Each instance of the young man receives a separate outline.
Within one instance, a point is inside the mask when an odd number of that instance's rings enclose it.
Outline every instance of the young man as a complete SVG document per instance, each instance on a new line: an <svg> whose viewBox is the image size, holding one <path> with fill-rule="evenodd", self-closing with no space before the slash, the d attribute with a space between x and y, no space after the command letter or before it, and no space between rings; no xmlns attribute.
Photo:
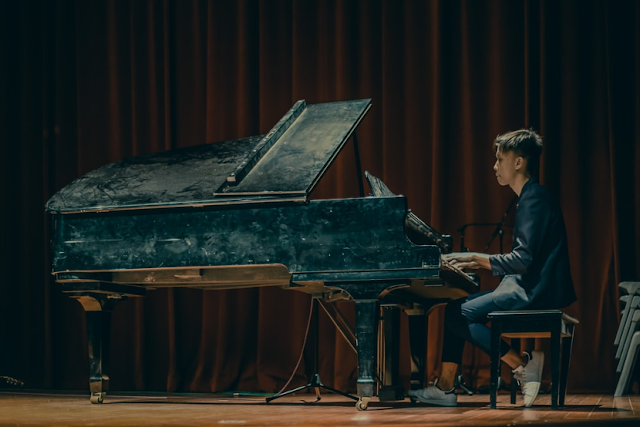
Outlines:
<svg viewBox="0 0 640 427"><path fill-rule="evenodd" d="M445 331L443 347L441 376L435 385L419 390L408 391L410 397L421 402L443 406L456 406L455 380L462 357L464 342L469 341L489 354L491 333L487 316L491 311L529 309L552 309L565 307L576 300L570 272L565 226L560 208L549 192L539 185L537 180L542 141L539 135L531 130L524 129L497 136L494 145L497 159L493 167L498 183L503 186L507 185L519 196L513 232L513 249L510 253L493 255L466 252L443 255L444 260L461 269L488 269L495 275L504 276L496 290L475 294L449 303L445 310ZM524 358L502 341L501 359L512 368L516 379L520 382L526 408L531 406L539 391L544 355L541 351L533 351Z"/></svg>

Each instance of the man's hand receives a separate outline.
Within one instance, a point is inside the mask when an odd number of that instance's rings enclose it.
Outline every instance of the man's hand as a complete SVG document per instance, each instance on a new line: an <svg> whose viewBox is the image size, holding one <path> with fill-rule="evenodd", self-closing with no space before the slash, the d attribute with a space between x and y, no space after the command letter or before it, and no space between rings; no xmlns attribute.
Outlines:
<svg viewBox="0 0 640 427"><path fill-rule="evenodd" d="M487 254L472 252L459 252L442 255L442 260L459 269L478 269L482 268L491 270L491 266L489 260L489 255Z"/></svg>

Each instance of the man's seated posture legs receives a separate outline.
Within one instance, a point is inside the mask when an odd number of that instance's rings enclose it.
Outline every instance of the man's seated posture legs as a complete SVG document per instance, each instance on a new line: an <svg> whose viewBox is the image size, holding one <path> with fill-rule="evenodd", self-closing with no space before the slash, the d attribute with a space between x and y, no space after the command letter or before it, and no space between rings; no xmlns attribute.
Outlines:
<svg viewBox="0 0 640 427"><path fill-rule="evenodd" d="M491 312L500 310L493 302L491 291L477 294L451 302L445 308L445 334L443 348L441 374L436 384L421 390L414 390L407 392L410 397L421 402L442 406L456 406L455 381L461 361L464 344L467 340L489 354L490 347L491 331L486 325L488 321L487 315ZM544 360L544 353L535 350L525 358L512 349L506 342L502 341L501 348L501 360L512 368L515 379L520 382L526 408L531 406L539 391L540 381Z"/></svg>

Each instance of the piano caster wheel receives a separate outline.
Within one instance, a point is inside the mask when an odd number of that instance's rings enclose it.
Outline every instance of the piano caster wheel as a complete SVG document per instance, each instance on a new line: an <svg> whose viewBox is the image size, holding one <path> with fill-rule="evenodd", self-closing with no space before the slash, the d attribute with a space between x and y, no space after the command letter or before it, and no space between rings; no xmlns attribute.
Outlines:
<svg viewBox="0 0 640 427"><path fill-rule="evenodd" d="M93 404L99 404L103 403L103 401L104 395L107 393L101 392L96 392L91 394L90 401Z"/></svg>
<svg viewBox="0 0 640 427"><path fill-rule="evenodd" d="M356 404L356 408L360 411L364 411L367 410L370 399L369 397L360 397Z"/></svg>

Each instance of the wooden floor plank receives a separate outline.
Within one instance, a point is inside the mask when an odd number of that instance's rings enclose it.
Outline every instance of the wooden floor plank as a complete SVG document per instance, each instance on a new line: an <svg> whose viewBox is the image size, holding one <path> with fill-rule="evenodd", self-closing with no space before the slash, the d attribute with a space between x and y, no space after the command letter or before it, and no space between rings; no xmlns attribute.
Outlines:
<svg viewBox="0 0 640 427"><path fill-rule="evenodd" d="M640 415L634 409L639 407L640 396L634 395L617 398L607 395L568 395L565 407L555 411L550 409L550 395L541 395L531 408L523 408L521 395L515 405L511 404L507 393L498 394L498 409L489 409L489 396L478 394L471 396L459 395L459 407L444 408L412 403L408 400L393 402L380 402L373 398L367 411L358 411L353 400L330 394L323 394L319 402L311 403L315 397L310 394L288 396L268 404L263 397L208 395L129 395L119 394L109 395L101 405L90 405L88 396L50 393L7 393L0 393L0 426L98 426L209 426L213 425L256 426L414 426L432 424L441 427L466 426L489 427L513 425L543 426L640 426Z"/></svg>
<svg viewBox="0 0 640 427"><path fill-rule="evenodd" d="M602 395L573 395L571 399L565 401L565 406L566 414L564 418L566 420L588 420L596 413L602 399Z"/></svg>

